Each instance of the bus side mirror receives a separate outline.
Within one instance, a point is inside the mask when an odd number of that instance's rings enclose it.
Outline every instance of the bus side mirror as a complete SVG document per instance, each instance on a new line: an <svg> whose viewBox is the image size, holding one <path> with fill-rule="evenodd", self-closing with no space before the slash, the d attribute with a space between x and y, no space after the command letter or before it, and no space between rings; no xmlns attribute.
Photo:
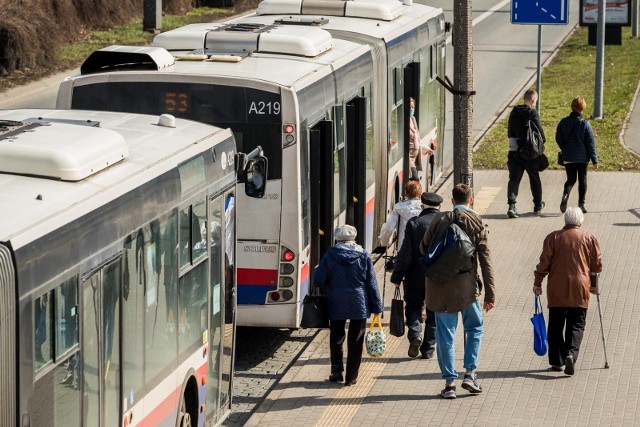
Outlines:
<svg viewBox="0 0 640 427"><path fill-rule="evenodd" d="M247 162L247 164L242 173L244 179L241 179L240 182L244 182L246 195L253 198L263 198L265 194L266 189L268 166L268 161L266 157L262 156L257 156Z"/></svg>

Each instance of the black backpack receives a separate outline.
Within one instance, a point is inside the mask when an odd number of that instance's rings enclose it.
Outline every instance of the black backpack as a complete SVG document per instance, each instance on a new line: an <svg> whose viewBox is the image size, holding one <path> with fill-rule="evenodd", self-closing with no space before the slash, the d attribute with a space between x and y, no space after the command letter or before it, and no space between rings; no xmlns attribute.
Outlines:
<svg viewBox="0 0 640 427"><path fill-rule="evenodd" d="M540 131L534 121L527 119L524 132L522 136L518 138L518 152L521 159L526 160L531 160L539 158L544 152L544 142Z"/></svg>
<svg viewBox="0 0 640 427"><path fill-rule="evenodd" d="M445 230L442 234L428 249L427 253L420 259L421 263L425 270L425 276L429 279L440 284L445 284L449 282L457 275L472 270L474 266L476 249L466 232L456 224L457 220L457 213L455 209L453 212L453 221Z"/></svg>

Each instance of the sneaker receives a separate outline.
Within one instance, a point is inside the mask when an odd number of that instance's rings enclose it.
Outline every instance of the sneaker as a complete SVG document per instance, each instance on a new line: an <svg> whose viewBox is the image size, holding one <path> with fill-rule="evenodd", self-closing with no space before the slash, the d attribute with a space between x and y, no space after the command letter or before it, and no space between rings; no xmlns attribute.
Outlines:
<svg viewBox="0 0 640 427"><path fill-rule="evenodd" d="M466 373L463 380L462 384L462 388L463 388L471 393L476 394L480 393L483 391L481 386L477 382L477 378L475 374L470 373Z"/></svg>
<svg viewBox="0 0 640 427"><path fill-rule="evenodd" d="M408 356L412 358L416 358L419 354L419 350L422 343L422 341L419 337L412 340L411 340L409 349L408 350Z"/></svg>
<svg viewBox="0 0 640 427"><path fill-rule="evenodd" d="M543 200L539 206L534 206L534 214L540 214L543 209L545 208L546 204Z"/></svg>
<svg viewBox="0 0 640 427"><path fill-rule="evenodd" d="M59 384L71 384L73 381L73 374L71 370L67 371L65 377L61 380Z"/></svg>
<svg viewBox="0 0 640 427"><path fill-rule="evenodd" d="M433 357L434 353L434 349L433 348L426 351L422 352L421 353L421 358L424 359L430 359Z"/></svg>
<svg viewBox="0 0 640 427"><path fill-rule="evenodd" d="M584 205L584 202L583 204L579 204L579 208L581 209L583 213L587 213L587 211Z"/></svg>
<svg viewBox="0 0 640 427"><path fill-rule="evenodd" d="M560 209L561 213L565 213L567 206L569 195L569 194L564 193L561 200Z"/></svg>
<svg viewBox="0 0 640 427"><path fill-rule="evenodd" d="M515 203L511 203L510 202L509 207L507 214L509 218L518 218L519 216L516 208L516 204Z"/></svg>
<svg viewBox="0 0 640 427"><path fill-rule="evenodd" d="M456 386L452 385L445 385L445 388L440 392L441 396L445 399L455 399L456 397Z"/></svg>
<svg viewBox="0 0 640 427"><path fill-rule="evenodd" d="M575 369L574 360L572 355L568 355L564 360L565 364L564 372L565 374L570 376L574 375Z"/></svg>
<svg viewBox="0 0 640 427"><path fill-rule="evenodd" d="M558 372L560 372L564 370L564 366L556 365L551 365L550 369L553 371Z"/></svg>

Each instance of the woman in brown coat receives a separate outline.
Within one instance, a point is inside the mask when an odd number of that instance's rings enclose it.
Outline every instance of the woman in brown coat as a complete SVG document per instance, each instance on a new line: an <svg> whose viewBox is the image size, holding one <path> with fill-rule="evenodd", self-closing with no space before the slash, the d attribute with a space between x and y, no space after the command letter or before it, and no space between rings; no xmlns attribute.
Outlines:
<svg viewBox="0 0 640 427"><path fill-rule="evenodd" d="M542 294L542 281L548 274L547 285L549 314L548 331L548 356L551 369L557 371L563 371L568 375L573 375L584 331L587 310L589 303L590 293L595 293L596 289L591 287L590 275L602 272L602 262L599 244L595 236L581 229L584 218L582 211L575 206L567 209L564 215L565 225L563 229L552 232L545 238L540 261L536 267L533 293Z"/></svg>

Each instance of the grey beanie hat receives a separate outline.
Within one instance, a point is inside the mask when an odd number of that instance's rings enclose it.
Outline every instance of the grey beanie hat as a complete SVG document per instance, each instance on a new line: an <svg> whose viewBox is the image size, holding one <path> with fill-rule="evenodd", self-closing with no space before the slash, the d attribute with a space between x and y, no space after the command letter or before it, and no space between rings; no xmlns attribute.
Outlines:
<svg viewBox="0 0 640 427"><path fill-rule="evenodd" d="M356 228L350 225L345 224L336 228L334 232L336 241L348 241L355 240L356 236L357 236L357 232Z"/></svg>

